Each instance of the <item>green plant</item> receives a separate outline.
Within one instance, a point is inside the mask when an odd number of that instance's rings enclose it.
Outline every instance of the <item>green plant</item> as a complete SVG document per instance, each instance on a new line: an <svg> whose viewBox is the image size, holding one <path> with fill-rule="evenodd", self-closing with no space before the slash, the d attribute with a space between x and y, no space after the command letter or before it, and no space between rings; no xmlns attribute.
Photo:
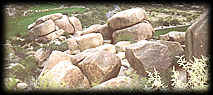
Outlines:
<svg viewBox="0 0 213 95"><path fill-rule="evenodd" d="M13 37L18 35L22 37L29 35L29 33L27 29L28 25L32 24L35 20L43 16L56 13L66 13L70 14L75 13L82 13L86 11L86 9L84 8L66 8L62 9L58 9L45 12L40 12L36 13L26 16L21 16L13 18L11 17L6 17L6 20L8 21L5 22L6 26L6 39L11 39ZM38 5L36 8L35 6L35 9L39 9L39 7ZM43 7L48 5L41 5ZM53 7L56 5L51 5L51 7ZM32 9L34 10L33 7ZM40 9L44 9L42 8L41 8Z"/></svg>
<svg viewBox="0 0 213 95"><path fill-rule="evenodd" d="M39 48L42 48L52 50L64 51L68 50L68 43L65 41L59 42L61 41L56 40L52 41L52 42L48 44L45 44L41 47Z"/></svg>
<svg viewBox="0 0 213 95"><path fill-rule="evenodd" d="M46 71L42 74L44 75L42 75L38 78L39 79L35 81L35 88L38 89L44 90L49 89L47 90L51 89L50 90L62 88L66 88L66 83L64 81L60 82L59 82L55 80L54 79L54 75L52 74L47 70L44 70Z"/></svg>
<svg viewBox="0 0 213 95"><path fill-rule="evenodd" d="M6 89L9 90L13 90L16 86L16 85L20 80L15 78L15 76L12 76L8 78L5 78L5 83L4 81Z"/></svg>

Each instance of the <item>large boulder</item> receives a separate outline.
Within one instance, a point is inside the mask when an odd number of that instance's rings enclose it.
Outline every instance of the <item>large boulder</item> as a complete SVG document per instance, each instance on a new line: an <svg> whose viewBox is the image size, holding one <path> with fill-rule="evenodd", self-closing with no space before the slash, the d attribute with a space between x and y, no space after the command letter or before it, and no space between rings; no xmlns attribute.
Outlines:
<svg viewBox="0 0 213 95"><path fill-rule="evenodd" d="M78 89L85 89L90 88L90 85L88 79L86 77L77 66L74 65L70 62L66 61L62 61L57 64L51 69L50 69L41 75L40 75L39 79L40 85L46 85L47 82L48 88L53 89L67 88Z"/></svg>
<svg viewBox="0 0 213 95"><path fill-rule="evenodd" d="M47 58L47 63L45 67L45 68L50 70L52 68L57 64L62 61L64 61L73 62L71 60L71 56L70 55L65 53L66 52L56 51L57 50L53 51L52 52L48 59Z"/></svg>
<svg viewBox="0 0 213 95"><path fill-rule="evenodd" d="M94 48L103 44L103 38L101 34L99 33L89 33L91 34L87 34L82 36L76 37L76 40L79 45L80 50L82 51L89 48Z"/></svg>
<svg viewBox="0 0 213 95"><path fill-rule="evenodd" d="M58 19L54 21L55 23L59 28L64 30L64 31L69 33L72 34L75 32L74 27L72 24L73 23L70 23L69 17L65 15L63 15L61 19Z"/></svg>
<svg viewBox="0 0 213 95"><path fill-rule="evenodd" d="M71 59L73 64L77 65L79 63L88 56L92 55L94 52L103 51L109 52L112 53L116 53L115 46L111 44L104 44L106 45L102 45L95 48L92 48L84 50L84 51L72 56Z"/></svg>
<svg viewBox="0 0 213 95"><path fill-rule="evenodd" d="M167 46L168 46L168 50L169 50L168 56L169 56L171 60L172 58L172 62L176 63L177 61L177 60L176 56L180 56L184 55L184 50L180 43L179 42L169 41L158 40L155 42L161 43L159 44L163 44Z"/></svg>
<svg viewBox="0 0 213 95"><path fill-rule="evenodd" d="M52 21L54 20L49 19L51 20L48 20L42 23L37 25L33 28L32 27L31 32L35 35L42 36L50 33L54 31L55 31L55 27L56 27L54 22Z"/></svg>
<svg viewBox="0 0 213 95"><path fill-rule="evenodd" d="M143 22L138 24L137 24L127 28L115 31L114 31L112 36L113 38L113 43L115 43L119 41L135 41L148 39L152 38L154 31L154 30L151 24L147 22Z"/></svg>
<svg viewBox="0 0 213 95"><path fill-rule="evenodd" d="M137 83L134 79L124 76L118 76L120 77L113 78L96 86L95 86L88 90L94 90L98 91L102 90L100 91L107 90L127 90L134 89L138 88L138 81Z"/></svg>
<svg viewBox="0 0 213 95"><path fill-rule="evenodd" d="M145 11L144 9L140 8L131 8L133 9L129 9L124 11L119 12L111 17L111 19L110 17L107 21L108 26L114 30L119 29L120 29L131 26L132 25L136 24L142 21L146 18Z"/></svg>
<svg viewBox="0 0 213 95"><path fill-rule="evenodd" d="M103 51L96 51L98 52L94 52L89 56L87 56L84 60L77 64L78 67L80 68L84 75L86 75L92 86L98 84L115 77L117 76L120 70L121 64L121 60L114 54L109 52Z"/></svg>
<svg viewBox="0 0 213 95"><path fill-rule="evenodd" d="M209 42L210 31L209 30L209 20L208 22L209 17L209 13L208 11L206 12L199 17L197 21L188 28L186 34L186 38L184 39L186 39L185 43L186 47L185 50L185 54L187 59L192 59L193 57L193 56L197 58L201 58L201 56L208 56L209 54L208 50L210 49Z"/></svg>
<svg viewBox="0 0 213 95"><path fill-rule="evenodd" d="M78 31L82 31L82 27L81 23L79 19L73 16L71 17L69 17L70 23L73 24L75 32Z"/></svg>
<svg viewBox="0 0 213 95"><path fill-rule="evenodd" d="M142 40L138 42L130 45L131 46L128 46L126 51L125 54L128 61L132 68L134 68L137 72L139 74L143 76L146 76L146 71L153 71L153 68L157 68L155 69L160 72L164 72L168 69L171 64L171 59L169 57L169 51L167 46L159 43L145 40Z"/></svg>
<svg viewBox="0 0 213 95"><path fill-rule="evenodd" d="M82 52L79 53L75 55L71 55L71 60L74 65L76 65L82 61L84 61L82 60L86 58L86 57L91 55L95 52L99 51L101 49L92 48L91 49L87 49Z"/></svg>
<svg viewBox="0 0 213 95"><path fill-rule="evenodd" d="M172 41L181 42L179 43L184 44L185 38L185 32L172 31L166 34L162 35L159 36L160 41L161 40Z"/></svg>

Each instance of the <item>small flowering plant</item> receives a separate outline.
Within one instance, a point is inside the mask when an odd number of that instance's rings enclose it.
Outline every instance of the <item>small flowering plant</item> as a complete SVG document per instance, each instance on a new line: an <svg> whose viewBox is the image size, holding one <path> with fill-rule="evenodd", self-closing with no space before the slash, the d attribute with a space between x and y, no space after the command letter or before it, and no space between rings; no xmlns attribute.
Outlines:
<svg viewBox="0 0 213 95"><path fill-rule="evenodd" d="M208 88L208 65L209 61L207 57L202 56L200 59L198 58L193 57L194 60L187 61L184 57L185 56L178 56L179 60L177 61L178 65L182 67L183 71L185 71L187 74L184 76L186 77L186 81L181 81L179 77L184 75L181 75L180 72L175 70L175 68L174 66L172 70L173 74L172 76L171 74L172 89L177 90L191 90L196 91L207 90ZM162 83L160 75L156 69L154 67L154 72L149 72L147 71L148 74L147 83L152 85L145 85L145 89L157 90L168 89L168 85L167 87L164 83Z"/></svg>

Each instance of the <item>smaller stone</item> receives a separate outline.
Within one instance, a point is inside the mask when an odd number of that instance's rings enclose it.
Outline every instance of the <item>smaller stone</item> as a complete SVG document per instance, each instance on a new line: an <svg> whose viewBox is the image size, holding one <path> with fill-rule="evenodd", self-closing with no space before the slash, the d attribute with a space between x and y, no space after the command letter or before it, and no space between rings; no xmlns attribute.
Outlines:
<svg viewBox="0 0 213 95"><path fill-rule="evenodd" d="M34 55L37 61L41 62L48 58L50 54L50 51L43 49L45 48L42 48L38 49L35 53L35 55Z"/></svg>
<svg viewBox="0 0 213 95"><path fill-rule="evenodd" d="M126 47L130 45L131 44L130 41L120 41L116 43L115 46L117 51L120 52L125 52L126 51Z"/></svg>
<svg viewBox="0 0 213 95"><path fill-rule="evenodd" d="M80 50L82 51L86 49L93 48L94 48L103 44L103 38L101 34L99 33L89 33L91 34L87 34L79 37L76 37L76 40L79 45Z"/></svg>
<svg viewBox="0 0 213 95"><path fill-rule="evenodd" d="M159 36L159 38L160 40L173 41L179 42L183 44L185 40L185 32L172 31L166 34L162 35Z"/></svg>
<svg viewBox="0 0 213 95"><path fill-rule="evenodd" d="M42 23L37 25L31 29L32 33L36 35L42 36L50 33L54 31L55 31L55 24L52 20L48 20Z"/></svg>
<svg viewBox="0 0 213 95"><path fill-rule="evenodd" d="M58 19L54 21L57 26L61 29L62 29L66 32L70 33L71 34L75 33L73 25L70 23L68 16L64 15L63 15L61 19Z"/></svg>
<svg viewBox="0 0 213 95"><path fill-rule="evenodd" d="M98 30L101 25L99 24L95 24L93 25L92 25L84 30L82 31L81 35L83 35L91 33L97 33Z"/></svg>
<svg viewBox="0 0 213 95"><path fill-rule="evenodd" d="M17 83L17 88L24 89L28 87L29 86L25 83Z"/></svg>
<svg viewBox="0 0 213 95"><path fill-rule="evenodd" d="M66 40L66 37L65 36L61 36L57 39L63 40L62 41Z"/></svg>

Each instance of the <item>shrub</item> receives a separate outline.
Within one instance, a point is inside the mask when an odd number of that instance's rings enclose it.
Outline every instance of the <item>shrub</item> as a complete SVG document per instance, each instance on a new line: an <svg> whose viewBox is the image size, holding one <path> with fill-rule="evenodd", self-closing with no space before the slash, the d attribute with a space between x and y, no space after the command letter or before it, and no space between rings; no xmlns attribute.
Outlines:
<svg viewBox="0 0 213 95"><path fill-rule="evenodd" d="M187 61L184 57L185 56L180 56L178 61L177 62L183 69L184 70L188 73L187 81L185 82L182 81L177 78L180 76L180 75L178 71L175 71L175 70L174 66L172 71L173 73L172 77L171 82L172 80L172 85L174 90L197 90L195 91L199 90L199 91L203 90L207 90L208 86L208 62L209 64L208 58L203 56L199 59L194 57L194 60ZM151 87L147 87L146 85L145 89L149 88L152 89L156 90L157 89L167 88L161 81L161 77L160 77L158 72L154 67L154 72L147 72L148 74L148 83L151 83Z"/></svg>
<svg viewBox="0 0 213 95"><path fill-rule="evenodd" d="M174 78L172 81L174 81L173 85L175 85L177 87L181 86L179 85L183 85L185 84L184 88L187 88L191 90L207 90L208 86L208 58L207 58L203 56L200 59L193 57L194 61L190 60L191 61L185 61L187 60L183 57L185 56L181 56L177 62L183 69L187 71L188 75L188 80L187 78L188 82L187 83L183 83L176 81L176 77L175 75L177 75L175 71L176 70L173 70L174 74Z"/></svg>
<svg viewBox="0 0 213 95"><path fill-rule="evenodd" d="M154 72L153 73L148 71L147 70L148 76L148 84L151 84L151 87L146 85L145 87L146 89L150 89L157 90L164 89L167 87L163 85L165 84L162 83L160 75L158 74L160 74L154 67Z"/></svg>

